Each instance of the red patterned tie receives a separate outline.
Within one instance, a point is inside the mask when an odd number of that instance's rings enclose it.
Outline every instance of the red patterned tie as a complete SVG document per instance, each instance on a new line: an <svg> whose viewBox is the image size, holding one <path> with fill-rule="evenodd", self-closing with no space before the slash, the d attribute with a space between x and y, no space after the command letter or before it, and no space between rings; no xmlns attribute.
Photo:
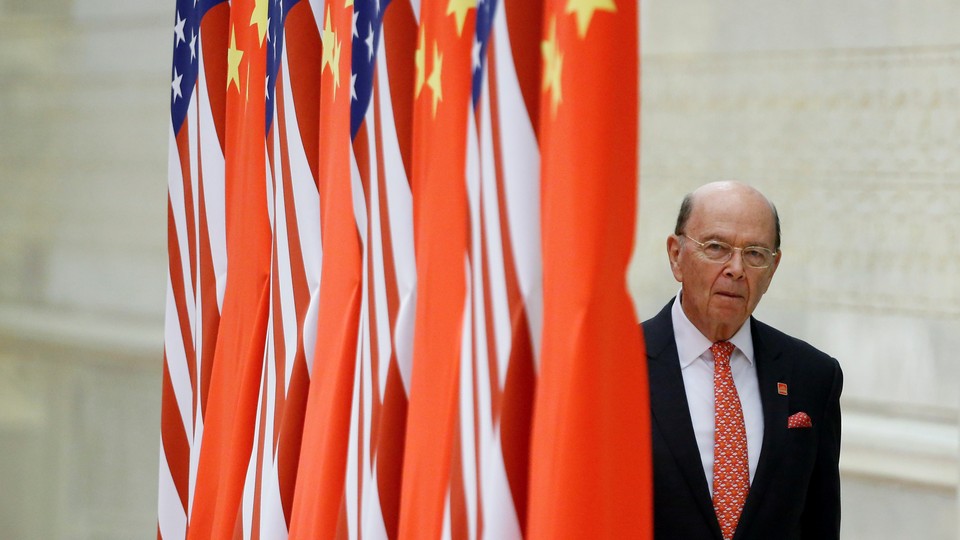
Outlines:
<svg viewBox="0 0 960 540"><path fill-rule="evenodd" d="M713 481L713 502L724 540L729 540L733 537L749 488L749 471L746 433L741 405L731 372L730 358L735 346L726 340L712 344L711 349L715 359L714 374L715 398L715 435Z"/></svg>

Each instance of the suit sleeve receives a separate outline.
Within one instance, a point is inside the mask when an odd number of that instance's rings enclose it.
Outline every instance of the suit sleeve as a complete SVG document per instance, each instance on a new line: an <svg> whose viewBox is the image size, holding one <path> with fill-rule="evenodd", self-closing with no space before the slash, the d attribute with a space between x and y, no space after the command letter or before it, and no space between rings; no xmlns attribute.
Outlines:
<svg viewBox="0 0 960 540"><path fill-rule="evenodd" d="M835 540L839 538L841 506L840 498L839 460L841 444L841 425L840 398L843 382L843 373L836 359L831 359L833 367L832 383L824 411L819 437L816 460L801 520L802 538L806 540Z"/></svg>

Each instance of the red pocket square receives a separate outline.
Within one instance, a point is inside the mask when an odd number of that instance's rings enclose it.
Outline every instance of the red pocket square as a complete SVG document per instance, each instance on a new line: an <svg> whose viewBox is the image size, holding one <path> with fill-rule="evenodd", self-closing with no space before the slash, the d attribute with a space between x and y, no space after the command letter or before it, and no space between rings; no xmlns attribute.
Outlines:
<svg viewBox="0 0 960 540"><path fill-rule="evenodd" d="M812 428L812 422L809 416L804 412L798 412L788 417L788 428Z"/></svg>

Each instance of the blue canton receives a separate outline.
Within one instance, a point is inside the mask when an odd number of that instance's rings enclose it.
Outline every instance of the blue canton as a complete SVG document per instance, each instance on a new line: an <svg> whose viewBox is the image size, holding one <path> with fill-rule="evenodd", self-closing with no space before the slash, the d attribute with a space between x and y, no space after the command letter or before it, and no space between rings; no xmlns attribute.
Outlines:
<svg viewBox="0 0 960 540"><path fill-rule="evenodd" d="M177 0L174 31L173 63L171 78L171 117L174 133L179 132L185 119L198 76L199 56L199 31L200 21L207 11L226 0Z"/></svg>
<svg viewBox="0 0 960 540"><path fill-rule="evenodd" d="M473 61L472 96L474 109L478 106L482 90L483 76L487 61L487 51L493 23L493 18L498 4L498 0L478 0L477 6L476 29L476 36L472 49Z"/></svg>
<svg viewBox="0 0 960 540"><path fill-rule="evenodd" d="M282 61L284 26L287 15L292 7L297 4L300 0L270 0L268 22L266 61L267 80L266 85L265 133L269 133L273 119L277 78Z"/></svg>
<svg viewBox="0 0 960 540"><path fill-rule="evenodd" d="M383 12L388 6L391 0L355 0L352 31L351 106L351 141L355 138L363 121L365 115L370 105L373 89L373 76L379 42L382 29Z"/></svg>

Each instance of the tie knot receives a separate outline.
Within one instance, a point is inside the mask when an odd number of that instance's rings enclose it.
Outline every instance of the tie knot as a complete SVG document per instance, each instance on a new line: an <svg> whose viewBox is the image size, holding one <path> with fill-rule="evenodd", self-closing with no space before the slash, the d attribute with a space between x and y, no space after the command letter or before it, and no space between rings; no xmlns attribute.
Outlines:
<svg viewBox="0 0 960 540"><path fill-rule="evenodd" d="M713 344L710 349L714 356L715 362L729 362L731 355L735 348L735 347L730 341L720 341Z"/></svg>

